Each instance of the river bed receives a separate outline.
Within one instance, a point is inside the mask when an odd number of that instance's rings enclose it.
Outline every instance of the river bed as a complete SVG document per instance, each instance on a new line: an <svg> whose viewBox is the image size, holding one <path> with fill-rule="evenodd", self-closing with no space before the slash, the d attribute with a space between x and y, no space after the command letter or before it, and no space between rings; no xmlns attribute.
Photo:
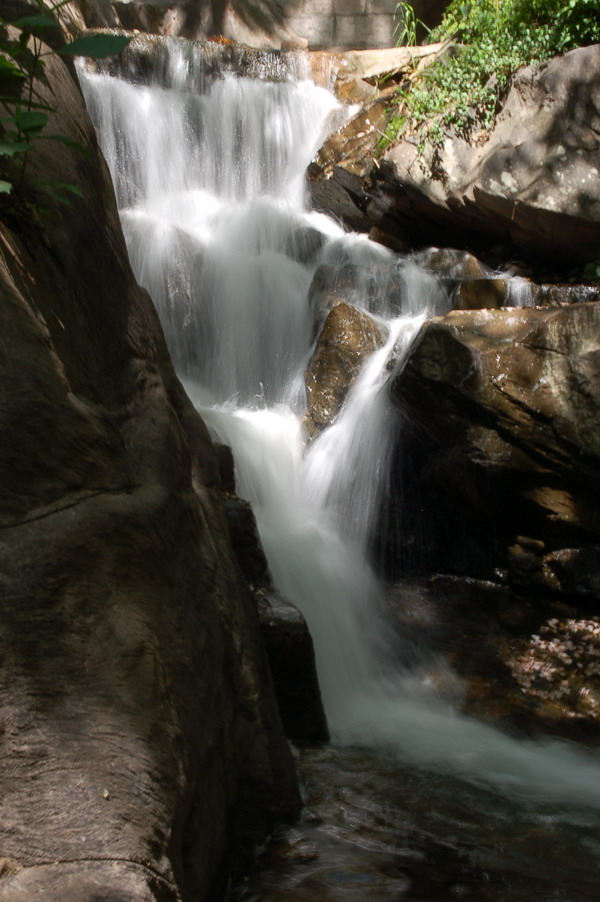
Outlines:
<svg viewBox="0 0 600 902"><path fill-rule="evenodd" d="M600 816L597 811L518 802L444 774L403 766L393 757L366 750L328 746L295 750L306 805L299 824L277 831L257 857L257 870L235 881L228 902L410 902L448 902L459 899L498 902L597 902L600 882Z"/></svg>

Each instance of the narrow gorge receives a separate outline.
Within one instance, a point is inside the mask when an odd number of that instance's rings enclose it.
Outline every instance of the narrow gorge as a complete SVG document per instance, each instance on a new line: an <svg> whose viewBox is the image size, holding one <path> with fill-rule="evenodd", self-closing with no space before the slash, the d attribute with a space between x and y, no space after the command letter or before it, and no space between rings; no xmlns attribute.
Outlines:
<svg viewBox="0 0 600 902"><path fill-rule="evenodd" d="M54 208L38 223L4 215L2 229L4 345L2 482L4 623L2 678L5 718L0 900L124 900L263 902L445 900L593 902L600 868L600 762L598 755L600 616L598 609L600 332L597 284L554 279L525 228L491 233L487 250L467 251L474 218L456 210L456 244L431 248L410 225L420 215L447 231L450 202L423 196L402 207L401 165L388 157L379 181L339 152L356 138L356 109L335 98L322 61L302 52L260 52L236 45L137 35L117 60L77 63L77 78L57 59L48 60L46 90L61 96L54 126L88 148L85 156L38 144L31 169L80 186L85 199ZM502 266L496 260L500 237L510 249ZM566 254L561 271L580 264Z"/></svg>

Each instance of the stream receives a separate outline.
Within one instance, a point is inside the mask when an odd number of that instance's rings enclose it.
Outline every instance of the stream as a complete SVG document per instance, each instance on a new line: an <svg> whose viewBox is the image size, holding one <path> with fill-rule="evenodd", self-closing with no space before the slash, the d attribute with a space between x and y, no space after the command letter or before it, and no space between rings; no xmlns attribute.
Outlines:
<svg viewBox="0 0 600 902"><path fill-rule="evenodd" d="M260 854L258 874L238 876L230 892L232 902L295 900L447 900L459 898L572 902L597 899L600 843L600 769L596 755L565 741L522 739L461 713L459 682L434 653L394 634L385 618L384 588L368 561L368 545L384 493L400 422L385 388L425 319L449 310L448 290L414 257L401 257L307 208L304 170L323 141L349 114L328 91L312 83L301 54L255 54L242 70L233 57L221 68L214 49L166 39L130 51L120 72L79 70L85 97L111 171L133 270L155 301L178 374L216 439L234 449L238 493L252 503L276 586L302 610L313 636L324 703L332 735L330 747L296 750L306 807L301 824L280 831ZM306 405L304 373L314 347L320 316L310 297L317 269L336 285L350 267L356 276L349 303L376 318L388 340L369 358L336 420L310 443L302 424ZM527 303L527 293L515 281L515 304Z"/></svg>

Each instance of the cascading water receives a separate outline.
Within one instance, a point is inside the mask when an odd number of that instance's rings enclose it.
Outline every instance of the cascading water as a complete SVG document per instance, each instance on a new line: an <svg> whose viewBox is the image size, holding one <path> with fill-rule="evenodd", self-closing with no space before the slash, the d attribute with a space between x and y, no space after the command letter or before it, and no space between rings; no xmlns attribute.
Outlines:
<svg viewBox="0 0 600 902"><path fill-rule="evenodd" d="M161 61L151 82L80 71L85 95L112 173L134 272L157 304L173 358L190 396L217 437L234 449L239 493L251 501L277 587L301 608L313 634L324 701L335 742L388 748L407 762L491 785L510 795L600 807L600 768L593 757L565 743L520 741L456 712L427 677L433 663L425 651L410 650L410 666L398 667L398 645L380 619L380 586L367 561L366 549L389 468L393 438L398 426L385 390L390 355L400 359L425 317L448 310L448 297L440 283L411 260L403 260L362 236L347 234L326 216L308 212L304 204L303 172L328 131L346 114L332 96L306 79L282 72L282 57L270 57L278 70L260 79L224 74L207 76L189 46L165 41L160 46ZM388 332L388 343L370 359L334 424L307 448L301 422L305 401L302 377L313 345L316 313L309 303L309 286L320 264L341 268L351 266L359 274L351 301L377 317Z"/></svg>

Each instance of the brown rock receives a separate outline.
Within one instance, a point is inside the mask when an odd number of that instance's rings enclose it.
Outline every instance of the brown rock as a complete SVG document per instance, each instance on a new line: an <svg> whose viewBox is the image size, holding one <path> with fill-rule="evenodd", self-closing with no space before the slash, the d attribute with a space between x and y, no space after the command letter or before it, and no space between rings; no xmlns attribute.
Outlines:
<svg viewBox="0 0 600 902"><path fill-rule="evenodd" d="M485 309L496 309L507 305L508 289L507 280L499 278L485 278L461 282L457 287L453 295L452 304L454 309L462 310Z"/></svg>
<svg viewBox="0 0 600 902"><path fill-rule="evenodd" d="M455 311L424 326L401 373L396 378L391 392L414 425L403 438L404 463L398 462L399 472L409 467L411 503L405 495L405 509L422 510L418 523L405 524L407 535L418 534L423 543L423 557L433 568L484 575L506 566L508 548L524 533L545 543L548 553L561 548L597 545L600 534L600 449L597 426L600 384L599 306L591 303L556 309L518 309L490 311Z"/></svg>
<svg viewBox="0 0 600 902"><path fill-rule="evenodd" d="M508 587L495 582L437 575L400 581L390 592L390 614L402 636L420 648L430 650L432 670L441 656L451 663L452 671L462 680L459 699L451 697L454 687L447 677L440 682L439 689L472 715L515 725L519 730L536 735L541 731L597 743L600 729L600 618L582 609L562 604L551 597L529 596L525 587ZM521 542L537 547L539 543L520 537ZM427 659L421 659L418 664L427 666Z"/></svg>
<svg viewBox="0 0 600 902"><path fill-rule="evenodd" d="M451 278L463 281L470 279L479 280L486 278L489 273L484 264L473 255L460 249L431 247L424 250L417 257L419 263L428 270L437 274L443 278Z"/></svg>
<svg viewBox="0 0 600 902"><path fill-rule="evenodd" d="M359 374L366 358L385 343L385 328L368 314L345 303L340 303L333 307L326 320L305 377L308 405L306 424L310 435L315 435L331 423L340 410L351 386Z"/></svg>

